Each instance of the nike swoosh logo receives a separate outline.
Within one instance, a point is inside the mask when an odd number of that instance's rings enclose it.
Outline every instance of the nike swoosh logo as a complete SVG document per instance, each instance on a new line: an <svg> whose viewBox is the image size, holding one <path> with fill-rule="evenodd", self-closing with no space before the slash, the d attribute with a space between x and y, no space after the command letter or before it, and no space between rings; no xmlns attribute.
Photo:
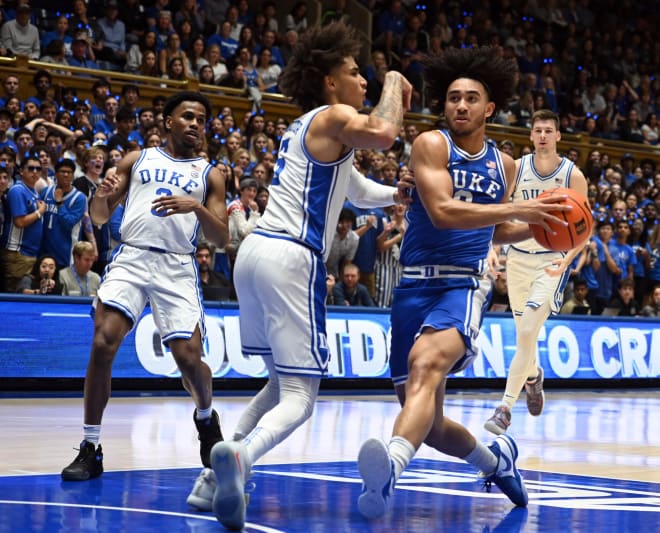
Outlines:
<svg viewBox="0 0 660 533"><path fill-rule="evenodd" d="M512 466L512 464L507 455L502 452L501 457L504 459L505 463L505 469L502 470L501 473L511 474Z"/></svg>

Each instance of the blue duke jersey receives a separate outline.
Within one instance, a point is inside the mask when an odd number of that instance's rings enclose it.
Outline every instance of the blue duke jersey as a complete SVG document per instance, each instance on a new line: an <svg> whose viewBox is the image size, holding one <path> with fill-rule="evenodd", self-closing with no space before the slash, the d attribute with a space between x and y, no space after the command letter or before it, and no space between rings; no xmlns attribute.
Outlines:
<svg viewBox="0 0 660 533"><path fill-rule="evenodd" d="M573 162L563 157L558 165L551 173L546 176L542 176L537 170L534 165L533 154L528 154L521 157L518 172L516 178L516 184L513 196L513 201L521 201L537 198L542 192L559 187L570 188L570 176L574 166ZM534 238L530 238L512 245L516 249L527 252L548 252L548 250L539 245Z"/></svg>
<svg viewBox="0 0 660 533"><path fill-rule="evenodd" d="M311 121L315 115L328 107L324 106L310 111L293 122L282 138L266 211L258 223L256 231L263 231L283 235L322 255L325 262L329 252L336 229L338 218L348 192L353 163L353 149L334 162L325 163L315 160L308 152L304 140Z"/></svg>
<svg viewBox="0 0 660 533"><path fill-rule="evenodd" d="M479 275L485 272L486 268L485 258L488 252L494 231L493 226L469 230L457 229L439 229L434 226L419 198L417 191L413 189L413 201L408 210L407 217L409 224L401 250L401 262L404 267L424 267L433 268L437 265L451 267L455 275L457 266L466 275ZM451 177L453 185L453 198L467 202L483 204L500 203L506 194L507 184L500 153L496 147L489 142L485 142L482 150L476 154L469 154L455 145L447 131L443 130L439 132L445 137L449 152L447 169ZM425 276L432 277L438 274L428 272Z"/></svg>
<svg viewBox="0 0 660 533"><path fill-rule="evenodd" d="M179 214L165 217L155 211L152 206L153 199L165 195L189 195L204 203L207 197L208 185L207 180L211 165L201 158L182 160L174 159L158 147L144 149L132 168L126 204L120 230L122 242L135 247L149 250L188 254L194 253L199 223L197 216L193 213Z"/></svg>

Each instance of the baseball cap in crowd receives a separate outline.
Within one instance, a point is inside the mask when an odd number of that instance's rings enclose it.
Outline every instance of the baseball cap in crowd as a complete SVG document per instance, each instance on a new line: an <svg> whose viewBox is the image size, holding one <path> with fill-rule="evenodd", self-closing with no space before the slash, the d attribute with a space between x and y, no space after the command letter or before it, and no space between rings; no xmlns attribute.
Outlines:
<svg viewBox="0 0 660 533"><path fill-rule="evenodd" d="M627 152L629 153L624 153L624 154L621 159L622 162L626 160L633 160L635 159L633 155L634 154Z"/></svg>
<svg viewBox="0 0 660 533"><path fill-rule="evenodd" d="M241 191L246 188L253 187L256 189L258 188L258 183L255 179L251 178L245 178L240 181L239 187L240 186Z"/></svg>
<svg viewBox="0 0 660 533"><path fill-rule="evenodd" d="M509 146L510 148L514 149L515 147L514 143L511 140L505 139L499 143L499 148L501 149L505 147L505 146Z"/></svg>
<svg viewBox="0 0 660 533"><path fill-rule="evenodd" d="M25 11L32 11L32 10L31 6L27 3L20 3L16 8L16 12Z"/></svg>

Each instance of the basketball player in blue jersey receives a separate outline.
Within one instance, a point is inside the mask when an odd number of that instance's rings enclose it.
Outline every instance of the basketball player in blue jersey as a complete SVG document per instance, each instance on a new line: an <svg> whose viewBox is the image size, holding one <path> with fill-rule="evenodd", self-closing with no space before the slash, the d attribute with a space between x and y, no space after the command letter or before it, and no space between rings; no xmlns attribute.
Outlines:
<svg viewBox="0 0 660 533"><path fill-rule="evenodd" d="M553 252L542 247L531 238L511 245L508 250L506 264L508 292L516 327L516 352L509 368L505 390L501 403L485 424L486 429L497 435L505 433L511 422L511 411L524 385L528 410L532 416L540 416L544 404L543 381L543 368L538 364L537 341L539 332L548 317L559 312L572 261L580 253L584 246L580 246L567 252ZM559 187L572 188L587 198L587 183L583 174L571 161L557 153L557 143L560 139L558 116L550 110L542 109L533 113L530 137L535 151L516 160L516 183L512 201L517 202L536 197L544 191Z"/></svg>
<svg viewBox="0 0 660 533"><path fill-rule="evenodd" d="M394 292L391 316L392 331L390 361L391 374L402 409L396 420L389 444L373 438L363 443L358 456L358 468L364 483L357 507L368 518L380 517L386 510L394 485L423 442L446 454L466 460L481 472L488 487L494 482L516 505L525 506L529 499L515 462L518 454L516 444L508 435L500 437L489 447L479 443L466 428L444 416L443 408L447 376L465 369L476 356L476 341L492 285L484 275L495 224L500 224L497 237L506 242L530 237L529 225L507 222L514 219L547 227L548 221L562 222L547 212L557 208L550 202L535 200L511 204L508 200L514 184L514 161L485 139L486 122L498 106L503 106L514 92L516 64L499 57L492 48L464 49L448 48L441 57L428 59L425 74L432 99L443 105L448 130L424 132L413 142L410 164L414 171L416 187L407 217L409 224L401 250L402 280Z"/></svg>
<svg viewBox="0 0 660 533"><path fill-rule="evenodd" d="M360 74L355 59L360 46L354 30L342 23L334 23L324 27L314 27L302 36L279 81L279 86L305 113L291 124L282 137L268 204L256 228L241 244L235 265L234 278L241 314L240 328L243 354L262 356L269 373L268 383L250 403L237 424L233 442L221 442L212 447L211 458L217 481L212 500L212 510L220 522L229 529L241 530L245 522L244 488L252 464L289 435L311 416L321 380L327 371L328 347L326 336L326 261L345 198L362 207L389 206L398 200L397 188L376 184L352 169L354 147L384 149L393 144L410 103L411 86L399 72L387 72L381 98L370 114L359 114L366 92L366 81Z"/></svg>
<svg viewBox="0 0 660 533"><path fill-rule="evenodd" d="M105 271L95 304L94 335L84 388L84 416L83 439L78 457L61 472L63 480L80 481L100 476L103 472L102 451L99 441L103 411L110 397L111 369L117 351L123 339L135 325L148 301L162 341L168 346L182 375L183 385L192 396L195 406L194 420L199 433L201 462L209 467L211 447L222 438L218 415L212 408L212 377L210 369L203 361L204 318L195 253L197 233L201 225L206 238L220 247L225 246L228 236L224 181L218 170L196 155L196 148L204 135L206 121L211 114L211 107L207 98L197 92L177 93L166 102L163 113L167 139L166 148L152 148L130 153L120 161L115 171L109 171L90 204L90 214L95 224L105 224L120 201L126 196L120 243Z"/></svg>

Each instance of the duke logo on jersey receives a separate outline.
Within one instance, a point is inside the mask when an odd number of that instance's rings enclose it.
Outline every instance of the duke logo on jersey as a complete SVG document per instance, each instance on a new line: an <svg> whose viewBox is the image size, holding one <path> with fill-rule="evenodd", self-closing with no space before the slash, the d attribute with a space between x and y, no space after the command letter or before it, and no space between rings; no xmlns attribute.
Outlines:
<svg viewBox="0 0 660 533"><path fill-rule="evenodd" d="M153 169L145 168L139 170L139 174L142 185L152 182L166 184L170 186L179 188L188 194L192 194L193 190L200 186L199 182L195 180L195 177L191 171L190 178L188 178L183 174L182 174L172 170L157 168ZM181 183L187 180L187 181L183 186Z"/></svg>
<svg viewBox="0 0 660 533"><path fill-rule="evenodd" d="M466 191L483 193L494 199L498 197L502 188L502 184L494 180L494 177L497 176L497 171L493 170L495 176L487 178L475 172L469 172L465 170L453 168L452 175L454 186L454 190L462 192L461 197L464 197Z"/></svg>

